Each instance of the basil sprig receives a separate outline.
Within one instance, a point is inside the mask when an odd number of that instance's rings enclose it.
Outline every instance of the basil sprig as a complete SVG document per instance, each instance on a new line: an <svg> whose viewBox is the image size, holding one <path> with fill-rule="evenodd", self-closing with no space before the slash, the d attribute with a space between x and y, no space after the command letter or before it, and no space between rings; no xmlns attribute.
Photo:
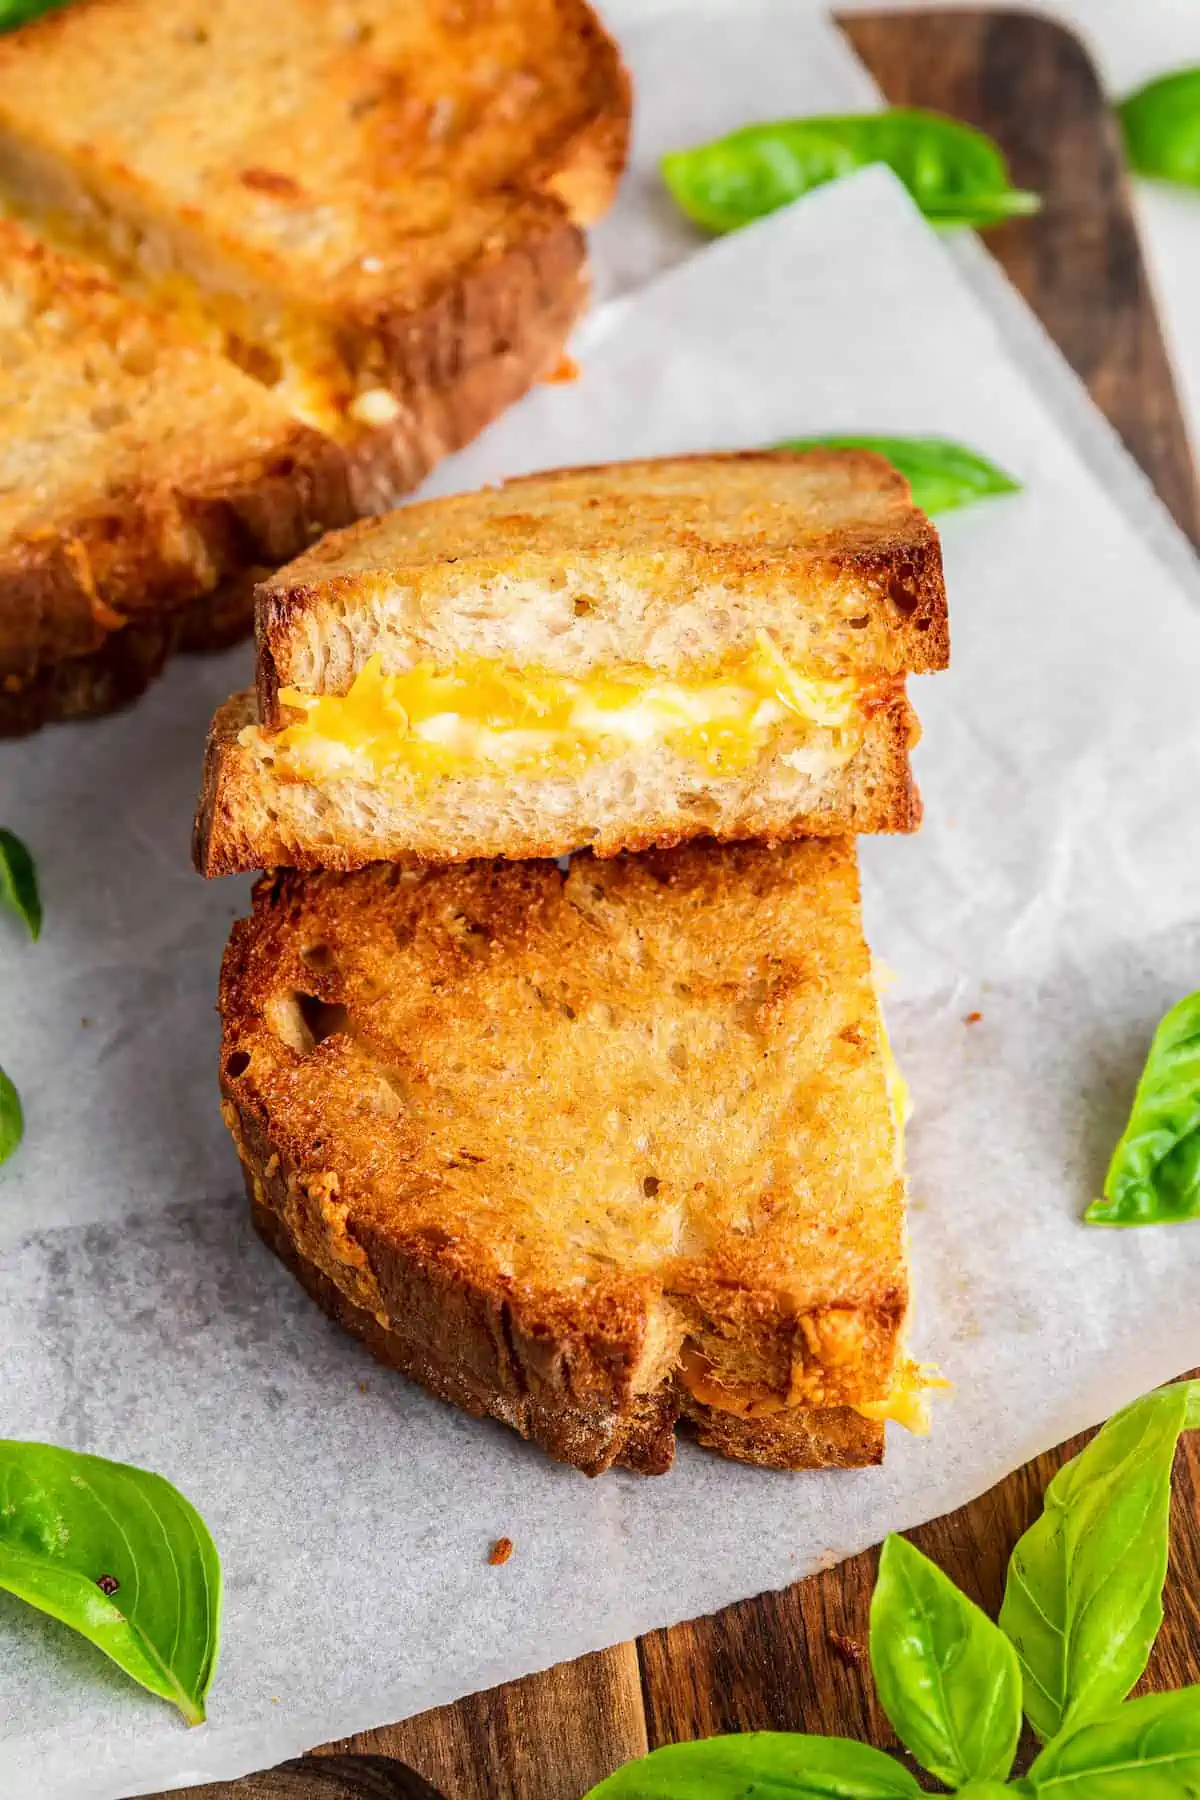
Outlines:
<svg viewBox="0 0 1200 1800"><path fill-rule="evenodd" d="M1131 166L1139 175L1193 187L1200 187L1200 67L1189 67L1157 78L1130 95L1117 109Z"/></svg>
<svg viewBox="0 0 1200 1800"><path fill-rule="evenodd" d="M884 1544L870 1618L870 1659L880 1700L900 1740L926 1769L966 1800L1170 1800L1200 1793L1200 1687L1129 1702L1123 1698L1143 1671L1162 1617L1161 1595L1167 1562L1171 1465L1180 1431L1200 1424L1200 1381L1158 1390L1117 1414L1080 1455L1064 1466L1047 1490L1045 1511L1014 1551L1000 1624L994 1624L910 1543L892 1535ZM623 1768L593 1789L587 1800L746 1800L910 1800L922 1790L899 1761L848 1739L763 1732L669 1746ZM1023 1712L1047 1742L1026 1777L1009 1780Z"/></svg>
<svg viewBox="0 0 1200 1800"><path fill-rule="evenodd" d="M66 0L0 0L0 32L13 29L66 3Z"/></svg>
<svg viewBox="0 0 1200 1800"><path fill-rule="evenodd" d="M871 450L886 458L910 484L913 502L928 514L943 513L972 504L981 499L1020 491L1022 485L982 455L950 439L925 436L891 436L842 434L787 439L779 443L776 448L799 451L820 448Z"/></svg>
<svg viewBox="0 0 1200 1800"><path fill-rule="evenodd" d="M1171 1471L1178 1439L1186 1423L1194 1384L1182 1383L1152 1394L1114 1417L1081 1454L1058 1472L1046 1492L1043 1514L1018 1542L1010 1561L999 1625L1016 1646L1023 1676L1025 1713L1038 1736L1046 1741L1120 1702L1143 1673L1163 1617L1162 1594L1167 1568Z"/></svg>
<svg viewBox="0 0 1200 1800"><path fill-rule="evenodd" d="M585 1800L727 1800L761 1793L764 1800L787 1796L795 1800L911 1800L921 1794L917 1782L900 1763L876 1749L849 1739L777 1732L759 1732L666 1746L620 1769L592 1790Z"/></svg>
<svg viewBox="0 0 1200 1800"><path fill-rule="evenodd" d="M40 934L43 916L35 865L26 845L11 831L0 827L0 906L14 913L25 922L31 939L36 941Z"/></svg>
<svg viewBox="0 0 1200 1800"><path fill-rule="evenodd" d="M1012 187L1003 153L991 138L970 126L928 110L896 108L878 113L806 118L751 125L706 144L666 154L660 163L664 181L680 208L701 227L720 233L734 230L791 202L814 189L870 165L885 164L899 177L926 218L942 226L986 226L1039 210L1039 196Z"/></svg>
<svg viewBox="0 0 1200 1800"><path fill-rule="evenodd" d="M1011 1767L1021 1728L1021 1674L1014 1648L1001 1631L945 1574L902 1537L892 1535L884 1545L870 1612L870 1659L880 1703L904 1744L928 1771L949 1786L1006 1776Z"/></svg>
<svg viewBox="0 0 1200 1800"><path fill-rule="evenodd" d="M0 1067L0 1164L4 1163L15 1151L22 1139L24 1130L23 1112L17 1090L10 1077Z"/></svg>
<svg viewBox="0 0 1200 1800"><path fill-rule="evenodd" d="M222 1592L220 1562L212 1538L195 1508L163 1477L134 1467L40 1443L0 1440L0 1587L75 1629L151 1692L177 1705L188 1724L201 1724L217 1658Z"/></svg>
<svg viewBox="0 0 1200 1800"><path fill-rule="evenodd" d="M1086 1222L1119 1227L1177 1222L1200 1217L1200 992L1185 998L1169 1011L1156 1030L1136 1092L1128 1124L1114 1151L1105 1180L1104 1198L1094 1201L1085 1211Z"/></svg>
<svg viewBox="0 0 1200 1800"><path fill-rule="evenodd" d="M1192 1686L1174 1692L1143 1697L1047 1746L1029 1771L1034 1794L1056 1800L1160 1800L1186 1800L1200 1792L1200 1687Z"/></svg>

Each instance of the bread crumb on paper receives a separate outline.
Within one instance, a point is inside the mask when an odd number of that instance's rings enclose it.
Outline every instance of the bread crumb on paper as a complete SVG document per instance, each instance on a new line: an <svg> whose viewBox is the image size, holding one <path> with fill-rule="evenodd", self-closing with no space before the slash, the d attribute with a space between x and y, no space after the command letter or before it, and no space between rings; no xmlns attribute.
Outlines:
<svg viewBox="0 0 1200 1800"><path fill-rule="evenodd" d="M499 1566L505 1564L511 1557L514 1547L512 1539L506 1536L498 1539L494 1542L489 1553L488 1562L490 1566Z"/></svg>
<svg viewBox="0 0 1200 1800"><path fill-rule="evenodd" d="M544 379L547 384L562 384L576 381L579 377L581 372L580 365L569 355L563 354L554 368Z"/></svg>

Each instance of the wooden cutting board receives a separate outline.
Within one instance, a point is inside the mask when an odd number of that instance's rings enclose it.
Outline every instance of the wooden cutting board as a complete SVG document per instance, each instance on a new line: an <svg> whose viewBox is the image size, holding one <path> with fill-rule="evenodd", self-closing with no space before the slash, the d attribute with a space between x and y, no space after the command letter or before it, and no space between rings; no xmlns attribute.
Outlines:
<svg viewBox="0 0 1200 1800"><path fill-rule="evenodd" d="M856 1650L864 1643L877 1554L871 1551L819 1577L368 1734L245 1782L189 1790L195 1800L432 1800L430 1781L450 1800L574 1800L619 1764L665 1742L719 1732L771 1727L844 1734L890 1748L896 1744ZM1044 194L1043 213L988 233L988 243L1152 479L1179 524L1200 544L1200 506L1196 478L1131 214L1117 133L1086 53L1066 30L1030 14L990 11L852 16L843 26L891 102L933 106L982 126L1005 146L1017 184ZM990 1611L998 1608L1009 1549L1037 1512L1045 1485L1079 1440L1019 1471L966 1508L913 1533L915 1541ZM1148 1685L1166 1688L1200 1680L1200 1448L1193 1433L1179 1455L1166 1621L1149 1670ZM403 1759L425 1782L385 1759Z"/></svg>

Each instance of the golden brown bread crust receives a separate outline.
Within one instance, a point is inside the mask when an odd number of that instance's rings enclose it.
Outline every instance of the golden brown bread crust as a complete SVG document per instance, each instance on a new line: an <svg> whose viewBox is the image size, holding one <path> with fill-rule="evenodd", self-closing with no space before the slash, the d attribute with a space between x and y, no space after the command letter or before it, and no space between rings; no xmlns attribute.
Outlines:
<svg viewBox="0 0 1200 1800"><path fill-rule="evenodd" d="M297 4L296 28L314 44L333 29L337 80L316 80L316 99L332 116L345 100L351 131L361 128L369 165L342 173L362 234L336 278L327 251L312 281L302 280L290 214L266 276L294 289L283 310L309 309L341 359L395 396L393 420L338 433L338 443L290 417L272 395L212 354L218 348L257 375L262 362L189 310L141 264L159 269L153 195L162 176L160 229L208 252L237 238L240 223L292 204L276 164L312 161L313 108L280 125L267 168L227 168L233 200L206 164L204 208L194 205L188 136L167 139L139 175L142 111L179 123L181 61L207 70L219 89L255 82L256 55L273 75L279 28L236 6L210 7L200 28L187 7L127 0L82 0L65 16L41 19L0 41L0 181L55 238L108 264L120 287L89 263L47 247L14 221L0 221L0 289L15 265L42 262L55 307L72 307L76 343L107 344L114 334L136 335L139 368L182 334L193 369L208 358L214 391L244 387L278 423L268 450L248 454L215 413L186 434L192 451L184 468L172 448L141 444L138 470L117 469L102 447L79 445L75 467L95 475L32 530L0 530L0 687L9 731L105 709L133 697L170 649L167 612L285 562L328 527L392 504L553 367L586 294L584 244L578 228L606 208L624 163L630 103L628 80L615 48L582 0L539 0L508 23L480 19L479 58L491 55L493 25L510 60L525 44L535 96L512 117L488 112L512 73L498 63L484 90L445 101L480 109L484 134L474 150L456 129L437 145L429 180L456 193L445 231L420 218L388 248L396 162L406 162L415 97L388 63L387 38L440 41L441 13L388 11L341 42L324 8ZM91 418L131 410L110 382L97 392ZM158 626L107 651L106 638L135 619ZM241 620L227 609L200 637L232 637ZM29 391L44 385L46 347L32 347ZM413 80L437 84L436 58L420 55ZM251 61L222 60L221 43L231 31ZM37 467L18 484L26 493L41 485ZM263 109L250 104L247 129L258 132ZM113 103L123 81L131 82L128 107ZM160 81L170 90L165 113L154 98ZM450 95L462 71L444 66ZM232 239L220 223L229 201ZM197 469L194 446L211 451Z"/></svg>
<svg viewBox="0 0 1200 1800"><path fill-rule="evenodd" d="M0 400L6 428L0 446L0 688L8 729L27 728L49 716L75 716L121 703L143 687L176 639L175 614L229 584L270 570L330 525L353 517L343 455L327 438L291 418L244 375L171 332L96 269L50 251L13 221L0 219Z"/></svg>
<svg viewBox="0 0 1200 1800"><path fill-rule="evenodd" d="M783 787L763 800L756 793L753 770L720 784L715 776L697 781L694 811L677 806L675 787L666 777L653 783L655 799L625 798L598 823L582 794L570 811L534 803L518 816L512 811L522 783L511 775L476 783L467 802L465 780L453 783L447 809L471 821L449 829L431 802L412 808L401 836L387 815L387 787L356 784L315 784L274 777L263 768L253 747L240 744L238 734L258 717L251 693L234 696L219 709L209 730L193 835L193 859L199 872L210 878L283 866L306 870L355 870L377 861L443 865L496 855L514 860L565 855L585 844L601 858L654 847L671 848L698 837L727 842L756 838L777 842L808 836L835 838L872 833L907 833L919 828L923 808L909 760L918 729L901 683L868 720L862 744L846 764L830 772L799 806Z"/></svg>
<svg viewBox="0 0 1200 1800"><path fill-rule="evenodd" d="M878 1015L859 918L852 843L701 846L602 863L580 855L566 877L552 864L486 864L415 874L380 865L351 876L287 874L259 882L253 916L235 925L221 979L223 1112L238 1145L260 1228L319 1299L382 1357L469 1410L489 1412L591 1472L618 1460L662 1468L681 1412L723 1452L780 1467L876 1460L882 1434L848 1409L888 1391L907 1308L902 1176Z"/></svg>
<svg viewBox="0 0 1200 1800"><path fill-rule="evenodd" d="M784 654L884 673L921 672L948 665L949 635L940 543L934 525L912 504L908 484L885 460L867 451L713 453L541 472L474 493L423 502L333 533L262 585L257 625L259 706L263 724L272 729L279 723L278 690L288 684L307 692L342 692L370 654L386 645L400 663L414 640L427 656L441 616L484 605L497 634L533 588L558 590L564 610L534 654L520 657L578 673L608 632L630 648L627 660L657 662L651 647L671 644L672 614L751 616L778 635ZM350 637L350 653L321 639Z"/></svg>
<svg viewBox="0 0 1200 1800"><path fill-rule="evenodd" d="M199 326L240 365L264 375L298 375L307 400L349 424L356 395L388 388L403 403L457 338L456 358L495 355L496 289L518 336L522 261L550 264L545 242L580 245L574 228L605 210L624 163L630 107L629 83L618 53L584 0L512 0L464 9L359 0L352 21L308 0L289 0L266 15L228 0L214 0L199 27L186 0L79 0L68 14L40 20L0 43L0 175L17 203L119 270L123 279ZM160 122L151 155L137 124L147 111ZM281 34L289 43L289 82L279 89L277 61Z"/></svg>
<svg viewBox="0 0 1200 1800"><path fill-rule="evenodd" d="M0 690L0 739L26 735L50 723L68 722L111 714L137 701L174 653L215 653L247 638L253 627L255 582L263 572L252 567L217 590L160 617L142 619L107 634L99 648L83 655L65 657L44 666L29 682Z"/></svg>
<svg viewBox="0 0 1200 1800"><path fill-rule="evenodd" d="M635 1396L619 1415L573 1407L560 1393L544 1394L514 1356L496 1356L496 1338L482 1332L474 1342L456 1344L454 1358L446 1362L404 1330L387 1327L368 1311L353 1304L335 1284L300 1253L279 1209L256 1201L256 1178L265 1192L282 1184L278 1171L264 1181L248 1166L244 1172L253 1221L260 1235L320 1307L341 1328L362 1340L376 1360L412 1379L443 1400L476 1417L497 1416L557 1459L594 1476L616 1465L647 1475L666 1474L673 1465L678 1422L690 1426L702 1445L730 1459L762 1467L793 1471L874 1466L883 1462L885 1427L847 1407L807 1411L799 1407L764 1419L745 1419L696 1402L683 1388L668 1385L652 1395ZM475 1374L481 1353L490 1374Z"/></svg>
<svg viewBox="0 0 1200 1800"><path fill-rule="evenodd" d="M484 254L437 297L419 318L408 317L377 325L388 344L388 385L403 406L394 423L349 438L344 445L355 514L368 516L387 510L418 486L444 457L462 448L557 365L570 332L587 300L586 250L581 232L555 209L503 255Z"/></svg>

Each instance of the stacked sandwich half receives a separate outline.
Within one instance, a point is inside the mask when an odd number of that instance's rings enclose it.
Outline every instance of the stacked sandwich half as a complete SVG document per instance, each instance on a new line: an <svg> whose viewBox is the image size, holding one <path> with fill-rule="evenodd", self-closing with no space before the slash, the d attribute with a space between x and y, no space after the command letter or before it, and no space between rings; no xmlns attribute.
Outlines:
<svg viewBox="0 0 1200 1800"><path fill-rule="evenodd" d="M776 1468L877 1463L887 1419L919 1414L921 1377L904 1349L909 1306L900 1085L891 1062L862 933L854 833L916 828L906 674L944 667L949 647L938 538L898 475L873 455L820 453L698 457L558 472L404 510L332 535L259 588L257 692L232 699L214 721L197 824L197 863L206 874L271 868L233 934L222 969L222 1093L260 1232L323 1307L387 1362L472 1413L493 1415L586 1471L668 1468L680 1417L720 1453Z"/></svg>

